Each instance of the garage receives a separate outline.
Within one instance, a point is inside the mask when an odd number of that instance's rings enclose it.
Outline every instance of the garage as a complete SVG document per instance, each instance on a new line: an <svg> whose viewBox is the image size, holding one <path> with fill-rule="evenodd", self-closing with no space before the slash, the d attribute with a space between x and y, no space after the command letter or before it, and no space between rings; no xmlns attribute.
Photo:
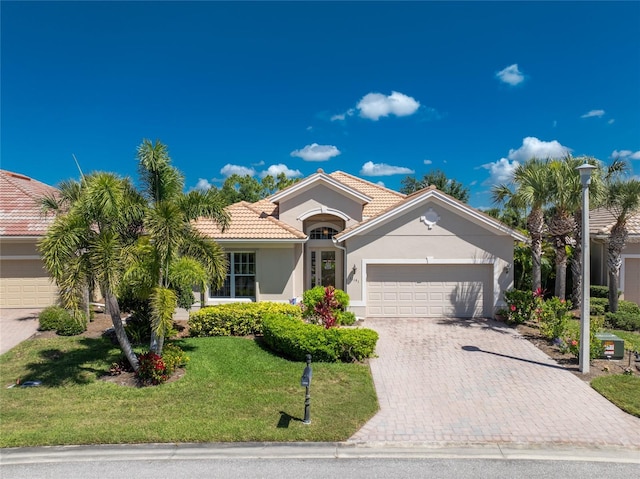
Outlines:
<svg viewBox="0 0 640 479"><path fill-rule="evenodd" d="M30 260L1 260L0 265L1 274L0 281L0 308L22 308L45 307L55 303L57 299L57 288L42 267L42 261L38 259Z"/></svg>
<svg viewBox="0 0 640 479"><path fill-rule="evenodd" d="M492 278L493 265L487 264L370 264L367 268L367 317L462 317L491 316L493 303Z"/></svg>
<svg viewBox="0 0 640 479"><path fill-rule="evenodd" d="M640 258L625 258L624 261L624 288L623 286L625 300L634 302L640 305Z"/></svg>

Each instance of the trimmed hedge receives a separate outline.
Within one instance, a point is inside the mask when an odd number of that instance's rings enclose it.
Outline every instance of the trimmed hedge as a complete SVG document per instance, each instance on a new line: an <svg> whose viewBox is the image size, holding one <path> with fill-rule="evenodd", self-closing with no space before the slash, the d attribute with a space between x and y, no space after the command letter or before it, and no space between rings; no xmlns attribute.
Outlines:
<svg viewBox="0 0 640 479"><path fill-rule="evenodd" d="M44 331L55 330L58 335L65 336L71 336L80 334L87 330L87 318L83 311L70 311L58 306L49 306L39 313L39 330Z"/></svg>
<svg viewBox="0 0 640 479"><path fill-rule="evenodd" d="M616 313L608 312L605 315L605 319L608 325L609 326L614 329L620 329L630 331L640 330L640 307L635 303L629 301L621 300L618 305L618 310Z"/></svg>
<svg viewBox="0 0 640 479"><path fill-rule="evenodd" d="M205 307L190 314L188 321L190 336L197 337L220 336L244 336L252 334L262 334L262 318L268 314L280 314L297 318L301 318L301 307L284 303L266 302L248 302L246 303L232 303Z"/></svg>
<svg viewBox="0 0 640 479"><path fill-rule="evenodd" d="M594 285L590 285L590 297L593 298L608 298L609 293L609 289L608 286Z"/></svg>
<svg viewBox="0 0 640 479"><path fill-rule="evenodd" d="M590 315L597 316L603 316L608 310L608 299L599 297L590 297Z"/></svg>
<svg viewBox="0 0 640 479"><path fill-rule="evenodd" d="M306 354L310 354L315 362L335 362L339 360L345 362L360 361L373 355L378 338L377 332L369 329L359 328L355 329L337 328L331 328L327 329L320 325L308 324L298 318L282 315L272 314L265 317L263 321L263 332L265 344L271 349L293 360L302 361L306 359Z"/></svg>

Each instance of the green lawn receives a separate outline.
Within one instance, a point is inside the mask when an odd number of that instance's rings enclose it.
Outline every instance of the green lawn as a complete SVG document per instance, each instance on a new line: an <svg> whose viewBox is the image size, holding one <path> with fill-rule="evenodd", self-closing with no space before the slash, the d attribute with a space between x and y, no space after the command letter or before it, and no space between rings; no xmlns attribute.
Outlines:
<svg viewBox="0 0 640 479"><path fill-rule="evenodd" d="M302 424L304 409L304 389L298 384L305 364L279 358L264 350L255 341L239 338L191 338L178 342L190 358L185 376L177 381L156 387L142 388L124 387L97 380L119 356L119 350L103 339L71 338L27 340L0 358L0 447L77 444L171 442L262 441L343 441L358 430L378 409L376 395L368 366L359 364L314 364L311 391L311 425ZM30 388L6 387L17 380L42 380L43 386Z"/></svg>
<svg viewBox="0 0 640 479"><path fill-rule="evenodd" d="M640 377L624 375L613 375L611 376L603 376L596 378L591 382L591 386L597 391L621 409L635 416L640 417Z"/></svg>

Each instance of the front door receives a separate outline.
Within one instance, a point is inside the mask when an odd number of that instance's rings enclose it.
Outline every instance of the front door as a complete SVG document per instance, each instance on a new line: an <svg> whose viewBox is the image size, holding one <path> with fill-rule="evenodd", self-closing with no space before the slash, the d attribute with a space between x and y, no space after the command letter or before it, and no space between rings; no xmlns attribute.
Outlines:
<svg viewBox="0 0 640 479"><path fill-rule="evenodd" d="M312 249L310 252L310 265L311 287L320 286L332 286L337 287L336 280L336 273L338 270L337 251L334 249Z"/></svg>

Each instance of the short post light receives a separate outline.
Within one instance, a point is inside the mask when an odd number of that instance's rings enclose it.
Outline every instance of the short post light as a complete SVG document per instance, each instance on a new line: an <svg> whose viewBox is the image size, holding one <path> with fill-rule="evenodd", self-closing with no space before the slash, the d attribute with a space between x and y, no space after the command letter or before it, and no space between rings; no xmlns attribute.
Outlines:
<svg viewBox="0 0 640 479"><path fill-rule="evenodd" d="M575 169L579 171L582 188L582 234L581 238L582 254L582 290L581 311L580 334L579 369L583 374L588 374L590 366L590 261L589 238L589 187L593 170L598 168L586 162Z"/></svg>
<svg viewBox="0 0 640 479"><path fill-rule="evenodd" d="M306 362L307 364L303 372L301 379L301 386L306 388L305 400L304 415L303 424L311 425L310 412L310 387L312 376L311 359L311 355L307 353L306 358Z"/></svg>

